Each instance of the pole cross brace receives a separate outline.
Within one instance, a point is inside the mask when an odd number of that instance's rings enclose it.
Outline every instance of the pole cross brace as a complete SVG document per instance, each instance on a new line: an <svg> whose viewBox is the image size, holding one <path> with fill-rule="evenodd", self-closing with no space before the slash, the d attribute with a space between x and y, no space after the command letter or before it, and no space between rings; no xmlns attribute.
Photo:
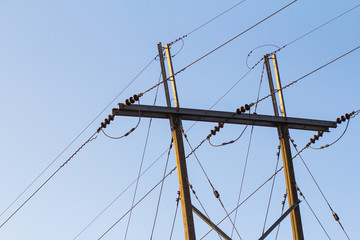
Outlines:
<svg viewBox="0 0 360 240"><path fill-rule="evenodd" d="M200 218L212 228L226 240L231 240L231 238L227 235L215 224L202 213L195 207L193 205L192 208L193 212L197 214Z"/></svg>
<svg viewBox="0 0 360 240"><path fill-rule="evenodd" d="M276 226L280 224L283 219L285 219L286 216L290 214L290 212L296 208L300 203L301 202L298 198L297 202L296 202L279 218L265 233L258 239L260 240L264 240L266 236L267 237L276 227Z"/></svg>
<svg viewBox="0 0 360 240"><path fill-rule="evenodd" d="M336 128L336 123L332 121L328 121L308 119L287 117L274 116L257 114L237 114L233 112L218 111L197 109L164 107L162 106L138 105L129 105L119 104L119 108L114 108L112 111L114 115L119 116L146 117L152 118L169 119L171 115L179 117L183 120L213 122L219 122L235 124L249 125L269 127L278 127L279 125L286 124L289 129L297 129L329 132L329 128Z"/></svg>

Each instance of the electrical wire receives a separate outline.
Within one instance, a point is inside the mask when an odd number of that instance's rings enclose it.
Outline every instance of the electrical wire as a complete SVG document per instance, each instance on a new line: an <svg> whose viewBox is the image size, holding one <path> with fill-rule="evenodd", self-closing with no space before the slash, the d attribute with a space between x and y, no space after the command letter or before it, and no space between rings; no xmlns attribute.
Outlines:
<svg viewBox="0 0 360 240"><path fill-rule="evenodd" d="M149 124L146 137L145 143L144 147L141 161L138 173L138 176L137 181L135 186L135 190L133 196L132 203L132 207L134 204L136 195L138 187L138 185L143 164L145 156L145 154L147 146L150 133L150 131L152 123L152 118L150 118ZM132 215L132 209L130 212L128 221L125 233L124 240L126 240L129 227ZM157 100L158 91L158 87L155 96L153 105L155 105ZM158 81L160 82L161 75L160 73L159 79ZM140 114L140 107L139 109L139 116ZM139 107L140 105L140 100L139 102ZM139 123L140 121L141 117L140 119L139 117ZM167 167L167 164L166 165Z"/></svg>
<svg viewBox="0 0 360 240"><path fill-rule="evenodd" d="M170 46L179 41L182 40L190 35L203 27L208 24L220 17L226 13L233 9L241 4L247 0L243 0L238 3L234 5L228 9L221 13L204 23L198 27L194 29L188 33L168 44Z"/></svg>
<svg viewBox="0 0 360 240"><path fill-rule="evenodd" d="M139 115L137 124L127 132L124 134L118 137L114 137L107 134L103 129L102 127L101 129L102 133L107 137L111 139L118 140L128 136L130 134L134 131L136 130L139 125L141 121L141 117L140 104L140 100L138 101L139 111Z"/></svg>
<svg viewBox="0 0 360 240"><path fill-rule="evenodd" d="M272 55L282 50L286 47L292 44L308 35L321 28L335 20L350 12L360 6L360 3L352 8L331 19L328 21L313 29L297 38L286 44L281 47L279 47L276 45L268 44L262 45L253 49L254 50L250 51L247 57L246 62L247 67L250 69L249 65L248 64L248 59L253 52L255 50L262 47L269 46L274 46L278 48L274 51L266 55ZM262 57L254 66L262 61L264 58Z"/></svg>
<svg viewBox="0 0 360 240"><path fill-rule="evenodd" d="M33 186L36 181L57 161L64 153L71 146L72 146L75 141L93 124L106 110L130 85L148 68L154 61L156 57L155 57L129 82L106 106L105 106L103 110L101 110L99 114L81 131L54 159L45 167L42 171L18 196L4 209L0 215L0 217L11 207L15 204L18 199L23 196L26 191L32 186Z"/></svg>
<svg viewBox="0 0 360 240"><path fill-rule="evenodd" d="M311 207L307 200L303 194L300 190L298 186L296 186L297 190L298 190L300 195L305 201L311 211L321 227L326 235L327 235L328 239L331 240L330 236L329 235L322 224L314 211Z"/></svg>
<svg viewBox="0 0 360 240"><path fill-rule="evenodd" d="M282 216L284 211L285 203L287 197L287 193L285 193L284 196L284 200L282 202L282 210L280 216ZM276 237L275 235L275 240L277 240L279 231L280 229L281 222L280 222L277 228Z"/></svg>
<svg viewBox="0 0 360 240"><path fill-rule="evenodd" d="M270 205L272 198L273 191L276 177L274 177L272 183L271 189L269 197L269 199L266 212L264 223L263 227L262 234L264 234L267 220L268 215L270 207ZM274 172L276 172L277 171L280 157L280 150L281 148L279 144L277 154L276 153L277 157L277 158L275 170Z"/></svg>
<svg viewBox="0 0 360 240"><path fill-rule="evenodd" d="M358 46L353 49L332 60L310 72L297 79L281 88L278 89L262 98L253 103L252 103L248 105L252 106L266 99L276 93L282 90L287 88L305 78L314 73L331 64L344 57L360 48L360 46Z"/></svg>
<svg viewBox="0 0 360 240"><path fill-rule="evenodd" d="M312 149L317 150L326 148L331 146L336 143L343 137L347 130L350 122L350 119L348 119L345 129L341 135L336 140L329 144L327 144L317 148L317 147L308 146Z"/></svg>
<svg viewBox="0 0 360 240"><path fill-rule="evenodd" d="M229 90L227 90L213 105L208 109L210 110L214 108L227 94L237 86L237 84L241 82L253 69L251 69L247 71L236 83L231 86ZM186 133L192 129L198 122L199 121L195 121L186 131Z"/></svg>
<svg viewBox="0 0 360 240"><path fill-rule="evenodd" d="M51 175L47 179L47 180L38 187L20 206L0 225L0 229L1 228L18 212L33 196L37 193L62 169L78 152L86 145L90 142L96 139L98 132L97 130L96 132L91 135L73 154Z"/></svg>
<svg viewBox="0 0 360 240"><path fill-rule="evenodd" d="M275 15L288 7L297 1L298 0L295 0L290 3L276 11L260 21L253 25L237 35L232 38L214 49L197 59L184 67L159 83L155 85L150 88L139 94L140 97L157 87L157 86L170 79L174 77L180 73L184 71L191 66L200 61L208 56L239 37L257 26Z"/></svg>
<svg viewBox="0 0 360 240"><path fill-rule="evenodd" d="M248 69L252 69L262 61L264 60L263 56L256 64L251 67L249 67L248 60L251 54L256 50L260 48L267 47L277 47L278 49L281 48L276 45L272 44L266 44L259 46L251 50L248 54L246 60L246 65Z"/></svg>
<svg viewBox="0 0 360 240"><path fill-rule="evenodd" d="M297 148L297 145L295 144L293 139L291 139L291 141L296 151L297 151L300 158L306 169L310 175L315 184L329 208L332 213L333 216L337 222L338 222L346 236L349 239L348 235L342 225L338 218L337 214L333 209L330 204L315 178L307 165L299 152ZM348 122L349 124L349 121ZM300 190L299 191L300 193Z"/></svg>
<svg viewBox="0 0 360 240"><path fill-rule="evenodd" d="M252 125L250 135L247 152L246 158L245 162L242 176L240 186L239 193L237 201L237 204L239 204L241 197L242 190L247 166L249 155L252 139L254 127ZM260 93L261 88L263 79L264 71L265 64L263 64L262 72L261 74L259 86L258 88L257 99L259 99ZM235 213L234 219L234 223L236 223L238 208ZM257 110L258 104L255 104L255 108L254 113L255 114ZM235 229L232 229L231 236L232 238L233 234L233 230ZM249 115L250 117L250 112ZM247 124L246 127L248 126Z"/></svg>
<svg viewBox="0 0 360 240"><path fill-rule="evenodd" d="M280 51L286 47L292 44L306 36L321 28L335 20L341 17L355 9L359 7L360 5L360 4L359 4L340 14L324 23L308 32L304 34L292 41L286 44L280 48L269 54L271 55L276 53Z"/></svg>
<svg viewBox="0 0 360 240"><path fill-rule="evenodd" d="M212 224L212 221L204 206L197 195L195 189L194 191L193 185L188 182L190 181L187 181L190 188L193 194L197 200L201 207L203 211L207 217L210 221ZM220 234L218 232L218 234L220 240L222 239Z"/></svg>
<svg viewBox="0 0 360 240"><path fill-rule="evenodd" d="M154 237L153 236L155 228L157 218L160 204L160 202L162 194L164 182L161 183L161 185L158 200L157 204L156 211L152 228L151 237L150 235L150 240ZM172 147L173 147L173 138L171 138L171 143L169 148L166 162L164 170L163 177L165 177L167 170L169 160Z"/></svg>
<svg viewBox="0 0 360 240"><path fill-rule="evenodd" d="M263 183L257 188L240 203L220 221L215 225L217 226L221 223L227 218L243 204L249 199L258 191L268 182L277 174L283 169L280 169L276 172ZM212 229L208 231L200 240L207 236L213 229Z"/></svg>
<svg viewBox="0 0 360 240"><path fill-rule="evenodd" d="M176 167L175 167L163 178L152 188L141 198L125 213L111 226L97 239L99 240L101 239L113 228L131 211L141 202L158 186L170 175L176 170Z"/></svg>
<svg viewBox="0 0 360 240"><path fill-rule="evenodd" d="M180 191L178 191L178 197L176 199L176 207L174 216L172 226L170 235L169 240L173 239L172 238L173 233L176 219L178 209L180 197Z"/></svg>
<svg viewBox="0 0 360 240"><path fill-rule="evenodd" d="M223 208L225 212L229 217L228 218L231 223L235 229L236 232L239 238L242 239L238 231L235 226L233 221L231 219L224 205L221 200L220 195L216 189L215 188L207 174L199 159L196 154L189 141L186 134L184 132L182 128L183 137L184 136L190 148L194 154L195 157L200 167L211 187L215 196L216 197Z"/></svg>
<svg viewBox="0 0 360 240"><path fill-rule="evenodd" d="M109 203L99 214L76 235L73 239L73 240L77 239L80 235L92 225L100 216L116 202L129 188L135 184L138 179L139 178L141 177L159 161L169 150L167 149L157 158L142 172L140 176L133 180L121 193L117 195L118 196Z"/></svg>

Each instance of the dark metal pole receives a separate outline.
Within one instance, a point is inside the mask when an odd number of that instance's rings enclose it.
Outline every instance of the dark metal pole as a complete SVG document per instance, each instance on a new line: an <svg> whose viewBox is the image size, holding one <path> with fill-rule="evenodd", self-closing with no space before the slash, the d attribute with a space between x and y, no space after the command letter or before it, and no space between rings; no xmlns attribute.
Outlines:
<svg viewBox="0 0 360 240"><path fill-rule="evenodd" d="M279 124L278 131L283 160L284 169L286 185L288 197L289 206L293 206L298 200L298 195L297 195L295 175L293 165L291 152L290 145L290 141L289 132L287 124ZM293 236L294 240L304 240L301 218L299 205L290 214ZM274 88L273 81L269 64L269 55L265 55L265 63L267 71L268 77L271 93L274 93ZM277 103L275 94L272 94L273 105L274 109L275 116L279 116ZM281 106L283 117L286 117L285 112L285 107L283 97L281 89L279 92L279 96L281 99ZM280 82L279 71L276 63L274 66L278 83L281 86ZM274 59L277 56L273 55Z"/></svg>

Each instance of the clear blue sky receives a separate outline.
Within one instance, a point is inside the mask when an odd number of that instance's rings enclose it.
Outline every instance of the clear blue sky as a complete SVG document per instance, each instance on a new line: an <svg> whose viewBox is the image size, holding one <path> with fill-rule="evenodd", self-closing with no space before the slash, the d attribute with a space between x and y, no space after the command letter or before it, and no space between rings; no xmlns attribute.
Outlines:
<svg viewBox="0 0 360 240"><path fill-rule="evenodd" d="M125 87L157 54L157 42L165 44L188 33L238 2L236 1L19 1L0 2L0 114L0 192L0 213L4 211L19 195ZM135 132L120 140L112 140L100 133L95 140L87 145L16 214L0 230L0 239L12 240L23 239L38 240L73 239L111 202L137 177L150 120L143 118ZM246 59L249 52L262 45L283 46L345 11L359 4L359 1L320 1L299 0L288 8L179 74L176 78L181 107L208 109L247 72ZM359 172L359 149L360 116L351 120L347 133L338 143L324 150L305 150L302 155L351 239L360 239L360 230L358 226ZM346 113L360 108L358 65L360 49L302 80L284 91L288 116L327 120L333 120ZM291 82L348 51L360 45L360 7L288 46L277 54L283 86ZM221 17L185 38L183 48L173 59L175 72L284 6L291 1L248 0ZM214 186L219 192L227 210L231 211L236 206L250 135L249 128L237 143L219 148L212 147L206 142L196 152ZM254 127L241 199L245 198L274 172L278 142L277 129ZM0 218L1 223L45 181L98 127L100 123L117 103L156 84L160 74L160 64L155 60L145 72L124 91L100 116ZM243 239L256 239L261 236L271 184L269 183L239 208L236 226ZM301 161L297 157L294 161L297 183L332 239L346 239ZM256 100L262 69L261 63L233 88L213 109L229 111ZM165 181L153 239L169 239L171 226L174 217L178 187L176 172ZM217 223L225 214L194 157L188 159L189 180L212 220ZM151 233L159 191L157 187L133 212L127 239L149 239ZM130 208L134 190L134 185L76 239L97 239ZM153 120L144 157L143 170L157 159L169 147L171 136L168 120ZM161 179L166 160L164 156L140 179L136 197L137 201ZM304 201L300 204L305 239L328 239ZM285 189L283 172L277 175L267 223L268 228L280 215ZM112 136L119 136L137 124L138 118L117 117L105 131ZM206 137L215 124L198 123L187 134L193 147ZM234 139L241 133L243 126L227 126L211 140L216 144ZM103 239L124 239L128 217L124 217ZM292 130L291 135L300 149L305 145L314 132ZM323 136L316 147L329 143L340 136L346 126L342 125ZM248 60L250 66L277 47L267 46L255 50ZM172 240L184 239L181 212L179 208ZM278 239L291 239L290 219L286 218L281 226ZM198 240L208 231L209 227L195 216L195 227ZM258 105L258 114L274 114L269 98ZM141 97L141 104L153 105L156 89ZM162 84L158 92L157 105L166 105ZM264 76L260 97L269 93L266 75ZM232 227L228 220L219 226L230 235ZM169 160L169 169L176 165L173 151ZM177 53L183 43L179 42L172 47L173 53ZM204 239L218 239L217 235L213 233ZM193 122L183 122L185 131ZM193 204L200 209L198 201L192 196Z"/></svg>

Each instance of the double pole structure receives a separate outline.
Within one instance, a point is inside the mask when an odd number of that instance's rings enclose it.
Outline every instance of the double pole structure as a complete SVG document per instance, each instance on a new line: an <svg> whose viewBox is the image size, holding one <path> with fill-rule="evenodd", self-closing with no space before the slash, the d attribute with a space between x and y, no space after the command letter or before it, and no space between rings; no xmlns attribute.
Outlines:
<svg viewBox="0 0 360 240"><path fill-rule="evenodd" d="M159 56L166 98L167 107L163 107L143 105L137 106L119 104L119 108L113 110L113 114L119 116L124 116L145 117L169 119L174 142L179 183L185 238L187 240L195 240L196 238L193 216L193 211L219 234L226 240L231 240L221 229L191 204L191 200L189 184L186 163L186 159L183 142L183 137L182 120L213 122L225 122L231 124L237 124L270 127L277 127L282 153L285 177L289 204L289 208L259 239L264 239L289 213L290 215L294 240L304 240L301 221L298 196L297 196L295 176L290 148L290 144L289 129L296 129L318 131L329 131L329 128L335 128L337 123L330 121L314 120L310 119L292 118L286 116L284 101L283 95L281 89L280 77L275 55L270 56L266 55L264 59L267 71L275 116L262 115L258 114L241 115L231 112L214 111L197 109L190 109L180 108L177 92L169 45L165 45L165 49L159 42L158 46ZM269 60L273 58L273 62L279 95L280 103L281 117L279 113ZM175 107L171 107L171 101L168 81L171 82ZM164 49L166 58L168 63L169 77L166 74L164 55Z"/></svg>

